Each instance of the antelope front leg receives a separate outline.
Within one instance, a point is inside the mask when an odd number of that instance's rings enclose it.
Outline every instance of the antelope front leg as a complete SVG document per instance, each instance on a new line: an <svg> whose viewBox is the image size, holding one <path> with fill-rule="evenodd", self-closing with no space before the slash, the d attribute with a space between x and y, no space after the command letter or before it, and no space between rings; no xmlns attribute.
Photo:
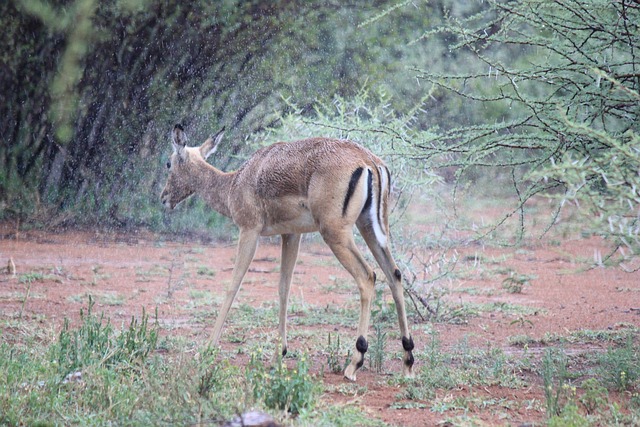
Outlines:
<svg viewBox="0 0 640 427"><path fill-rule="evenodd" d="M294 268L297 260L301 235L299 234L282 234L281 266L279 289L279 331L280 345L276 347L272 362L275 364L280 353L283 357L287 352L287 339L286 335L287 323L287 311L290 288Z"/></svg>
<svg viewBox="0 0 640 427"><path fill-rule="evenodd" d="M214 328L211 344L214 346L218 345L224 323L233 302L237 294L243 279L255 254L257 247L259 235L259 231L255 230L240 230L239 238L235 263L232 277L232 281L226 293L226 297L224 302L220 309Z"/></svg>

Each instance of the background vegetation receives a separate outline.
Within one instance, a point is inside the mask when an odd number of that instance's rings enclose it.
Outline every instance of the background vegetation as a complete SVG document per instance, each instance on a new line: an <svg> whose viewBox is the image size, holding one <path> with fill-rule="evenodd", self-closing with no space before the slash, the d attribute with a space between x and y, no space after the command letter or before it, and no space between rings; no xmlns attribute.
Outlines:
<svg viewBox="0 0 640 427"><path fill-rule="evenodd" d="M442 228L430 242L411 242L415 245L445 245L463 197L482 199L500 209L502 217L493 224L471 224L463 231L478 241L494 237L501 226L500 244L516 244L529 235L543 236L567 210L579 218L580 233L608 238L612 249L595 263L620 262L627 270L637 270L640 250L640 7L635 0L548 1L538 0L469 2L452 0L245 1L95 0L11 0L0 2L0 202L0 219L38 227L79 226L148 227L155 230L215 229L220 236L230 232L222 220L195 200L169 217L157 199L165 177L164 164L169 153L168 132L177 121L185 124L194 145L224 125L228 129L223 148L212 162L224 170L235 168L259 145L320 134L356 140L369 146L390 162L398 199L393 220L410 208L408 198L424 198L442 210ZM191 348L200 358L185 356L185 344L159 340L157 325L146 315L119 331L92 311L91 302L78 327L66 326L44 351L34 355L34 343L0 344L0 365L7 376L0 379L0 424L38 423L56 414L64 424L84 424L88 412L100 423L144 424L153 421L193 423L230 418L239 408L253 405L297 414L299 425L337 425L338 410L313 408L318 389L301 354L295 369L267 370L257 349L245 371L214 363L215 350ZM588 377L575 393L575 366L561 350L545 352L536 373L544 381L547 416L551 425L598 425L614 419L637 425L639 369L636 328L616 346L588 362ZM435 336L420 359L431 361L395 404L409 407L434 401L431 411L447 411L447 404L465 408L480 403L435 401L437 388L451 389L461 384L518 387L512 371L536 371L526 358L511 358L496 349L477 354L441 349ZM441 308L439 295L419 295L407 288L420 318L452 323L464 313ZM527 220L528 211L540 200L549 202L548 222L540 225ZM373 355L384 355L385 333L380 328L371 344L371 366L383 366ZM631 395L625 415L606 399L615 391ZM530 279L516 275L502 283L509 292L519 293ZM340 348L328 348L328 369L341 370ZM356 411L339 415L346 426L365 422ZM400 259L413 256L407 239L399 239ZM157 350L171 351L173 345L179 350L164 358ZM441 259L439 268L446 273L448 260Z"/></svg>
<svg viewBox="0 0 640 427"><path fill-rule="evenodd" d="M198 208L198 200L178 215L168 218L156 201L165 174L161 167L168 152L167 133L174 122L184 122L196 142L225 124L229 132L217 165L225 169L234 168L252 148L248 142L295 138L311 134L337 134L370 144L397 163L395 169L439 175L460 184L488 176L501 178L514 196L504 218L521 218L516 240L524 236L526 202L536 194L558 198L557 209L572 201L592 220L584 229L611 237L622 259L638 252L639 152L638 127L640 72L638 63L640 8L632 1L550 2L529 0L516 2L390 2L202 1L185 4L157 0L70 1L14 0L0 5L4 22L0 106L0 218L16 217L44 226L80 223L191 229L194 223L217 224L217 215Z"/></svg>
<svg viewBox="0 0 640 427"><path fill-rule="evenodd" d="M244 151L247 135L275 124L278 113L289 110L285 100L293 99L303 112L310 112L316 99L330 100L334 94L350 97L367 81L372 87L393 87L393 81L384 81L392 71L406 72L404 65L395 59L403 57L401 46L406 45L408 34L389 34L388 26L421 28L423 18L409 9L397 12L391 20L359 31L357 24L378 13L382 5L357 2L318 4L307 2L252 2L242 1L181 3L164 1L18 1L4 2L0 7L8 29L3 33L2 74L1 124L2 130L0 194L3 216L20 216L50 222L157 226L163 218L156 199L164 176L163 155L167 153L168 130L176 122L183 122L197 139L224 125L229 129L226 150L219 162L222 167L233 165L235 156Z"/></svg>
<svg viewBox="0 0 640 427"><path fill-rule="evenodd" d="M557 198L557 215L566 202L572 202L591 218L584 230L612 237L618 261L638 253L639 150L638 127L640 71L638 63L640 8L632 1L550 2L529 0L516 2L390 1L306 2L199 1L186 4L158 0L66 1L14 0L0 4L3 23L0 84L0 218L17 218L41 226L96 224L185 230L218 224L218 216L201 208L197 200L177 215L168 218L156 200L165 175L161 166L168 152L167 133L174 122L184 122L196 142L223 125L229 130L223 151L215 161L223 169L235 168L254 144L318 134L346 136L371 145L395 162L394 169L411 172L416 185L432 182L438 175L456 183L454 193L463 184L491 176L502 180L513 196L504 218L519 218L516 242L525 234L526 202L536 194Z"/></svg>

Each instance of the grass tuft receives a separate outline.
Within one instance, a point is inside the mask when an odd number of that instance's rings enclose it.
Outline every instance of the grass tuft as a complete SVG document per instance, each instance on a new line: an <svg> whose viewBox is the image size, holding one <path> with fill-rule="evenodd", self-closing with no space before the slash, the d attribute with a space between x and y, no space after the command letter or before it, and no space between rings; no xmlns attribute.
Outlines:
<svg viewBox="0 0 640 427"><path fill-rule="evenodd" d="M265 366L261 359L262 351L252 353L250 362L245 371L246 380L255 400L262 403L268 408L282 410L295 415L313 407L320 390L320 386L313 378L309 372L309 361L307 355L302 355L292 370L288 368L280 356L274 366L270 369Z"/></svg>

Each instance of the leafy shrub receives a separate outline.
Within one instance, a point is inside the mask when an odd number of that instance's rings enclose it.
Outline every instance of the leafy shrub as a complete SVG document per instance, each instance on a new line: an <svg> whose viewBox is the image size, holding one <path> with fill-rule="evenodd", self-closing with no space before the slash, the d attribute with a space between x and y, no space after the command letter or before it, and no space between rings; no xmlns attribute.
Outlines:
<svg viewBox="0 0 640 427"><path fill-rule="evenodd" d="M233 371L230 367L228 361L224 363L220 363L216 361L220 349L208 347L201 352L199 370L198 395L203 398L210 398L214 392L225 388L225 382L229 382Z"/></svg>
<svg viewBox="0 0 640 427"><path fill-rule="evenodd" d="M383 330L383 325L378 323L374 325L375 333L374 338L371 342L369 349L370 365L373 371L379 373L383 373L383 368L385 357L385 349L387 341L387 332Z"/></svg>
<svg viewBox="0 0 640 427"><path fill-rule="evenodd" d="M566 396L569 390L569 386L567 382L568 374L567 365L568 363L566 355L561 351L556 351L553 349L547 349L544 354L542 362L542 374L543 380L547 414L550 418L560 415L563 409Z"/></svg>
<svg viewBox="0 0 640 427"><path fill-rule="evenodd" d="M599 359L601 377L608 386L613 387L620 391L630 390L640 378L640 353L637 346L634 346L632 334L630 334L624 347L618 348L609 348L606 353L602 354Z"/></svg>
<svg viewBox="0 0 640 427"><path fill-rule="evenodd" d="M99 317L93 314L94 300L90 298L86 313L81 309L81 326L75 330L70 329L69 320L65 318L63 326L57 341L52 345L50 353L51 360L57 363L59 372L63 376L77 369L90 365L97 365L112 366L118 364L123 364L130 368L135 368L145 361L151 352L156 348L158 337L158 322L151 326L149 324L149 317L144 310L140 322L133 317L128 328L117 335L109 319L105 319L103 312Z"/></svg>
<svg viewBox="0 0 640 427"><path fill-rule="evenodd" d="M260 359L261 351L253 353L249 364L246 369L246 378L256 400L263 403L267 408L283 410L298 415L303 409L307 409L312 407L320 390L318 385L309 372L309 363L306 355L301 356L293 370L288 368L280 356L272 368L267 368Z"/></svg>
<svg viewBox="0 0 640 427"><path fill-rule="evenodd" d="M583 405L588 414L594 414L597 410L606 406L608 402L608 393L605 387L603 387L594 377L586 380L581 384L584 391L583 395L581 396L579 400Z"/></svg>
<svg viewBox="0 0 640 427"><path fill-rule="evenodd" d="M585 427L590 425L589 421L585 417L579 413L578 407L574 403L570 403L563 408L560 414L554 416L549 419L548 424L549 427Z"/></svg>
<svg viewBox="0 0 640 427"><path fill-rule="evenodd" d="M640 180L640 135L639 122L640 81L637 77L639 38L640 9L621 2L593 0L586 9L580 0L569 0L560 3L541 0L524 0L510 3L491 1L478 13L470 12L465 19L453 19L440 28L425 33L424 38L447 37L451 42L449 48L457 54L471 53L477 58L468 61L463 71L443 74L434 69L423 70L418 78L438 87L437 93L443 92L464 103L473 112L486 111L487 115L471 117L471 123L440 131L432 140L416 140L415 147L423 158L439 158L438 163L456 168L456 178L500 171L505 177L510 175L513 203L502 219L487 228L485 236L512 217L519 217L518 240L525 234L526 201L539 194L556 199L557 212L551 216L547 229L556 224L561 209L574 205L583 218L582 229L584 233L601 235L612 243L612 251L596 258L596 264L612 261L628 264L632 270L640 250L640 232L638 211ZM440 104L442 95L433 100ZM424 108L432 107L428 101Z"/></svg>
<svg viewBox="0 0 640 427"><path fill-rule="evenodd" d="M329 369L332 373L340 373L344 371L349 362L351 354L351 350L347 350L345 359L341 362L342 356L345 352L341 345L340 337L339 334L335 334L335 337L332 342L332 335L330 332L328 336L327 355L327 365Z"/></svg>

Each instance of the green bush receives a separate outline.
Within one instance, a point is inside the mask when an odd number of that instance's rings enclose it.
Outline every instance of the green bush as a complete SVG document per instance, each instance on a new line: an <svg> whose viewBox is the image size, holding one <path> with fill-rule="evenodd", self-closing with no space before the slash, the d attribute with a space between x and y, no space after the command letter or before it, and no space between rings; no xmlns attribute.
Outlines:
<svg viewBox="0 0 640 427"><path fill-rule="evenodd" d="M382 373L384 369L385 354L387 341L387 333L384 329L383 325L377 322L374 326L374 335L369 347L369 360L371 369L375 372Z"/></svg>
<svg viewBox="0 0 640 427"><path fill-rule="evenodd" d="M626 391L636 386L640 377L640 351L637 345L634 345L633 335L629 334L625 345L620 348L610 348L603 354L599 358L599 372L605 383L607 385L621 391Z"/></svg>
<svg viewBox="0 0 640 427"><path fill-rule="evenodd" d="M260 359L262 352L253 352L245 373L248 384L256 401L261 402L268 408L282 410L298 415L303 410L312 408L320 391L320 387L309 373L309 362L306 355L302 355L292 370L288 368L280 356L274 366L270 368L266 367Z"/></svg>
<svg viewBox="0 0 640 427"><path fill-rule="evenodd" d="M587 418L580 414L578 408L575 404L571 403L563 407L561 413L550 418L547 425L550 427L587 427L591 425L591 424Z"/></svg>
<svg viewBox="0 0 640 427"><path fill-rule="evenodd" d="M341 345L340 336L339 332L333 335L333 342L332 339L332 334L328 333L328 343L326 348L327 358L327 366L332 373L342 373L346 368L350 362L351 350L348 350Z"/></svg>
<svg viewBox="0 0 640 427"><path fill-rule="evenodd" d="M50 343L41 343L41 333L31 337L26 323L25 343L0 343L0 426L44 425L111 425L134 426L159 425L188 425L228 419L244 408L245 398L240 370L217 360L218 352L208 348L196 349L180 344L170 351L171 343L158 344L158 323L151 324L146 314L120 329L116 328L102 315L94 315L92 302L89 309L83 311L81 322L76 328L66 322L58 336ZM193 357L192 351L198 352L199 357Z"/></svg>
<svg viewBox="0 0 640 427"><path fill-rule="evenodd" d="M512 216L519 219L518 240L525 235L526 202L537 195L555 199L557 211L551 215L543 234L558 221L561 210L575 207L583 219L581 232L601 235L613 243L611 252L596 257L595 263L627 262L640 254L640 218L637 207L640 202L640 103L640 81L637 70L640 66L640 9L625 1L592 0L587 8L582 1L549 2L544 0L526 0L515 2L488 1L477 13L469 13L425 34L424 38L449 37L451 52L476 56L459 72L440 73L434 70L422 70L419 78L438 88L436 94L444 98L452 97L466 103L471 110L488 112L484 118L473 116L471 122L437 131L431 139L415 141L416 154L456 169L456 178L502 173L512 191L513 201L503 220L484 228L481 235L485 236ZM627 268L632 269L638 264L631 262Z"/></svg>
<svg viewBox="0 0 640 427"><path fill-rule="evenodd" d="M565 405L568 394L571 388L568 382L567 358L563 351L559 351L555 349L546 349L542 361L542 374L547 415L551 418L555 417L561 414Z"/></svg>
<svg viewBox="0 0 640 427"><path fill-rule="evenodd" d="M144 310L140 320L132 318L128 328L117 334L109 319L105 319L104 313L97 317L93 312L94 302L91 297L85 314L84 308L80 313L81 323L79 329L71 329L69 319L65 320L57 341L52 345L50 355L51 361L56 363L62 378L75 370L91 365L99 365L108 367L116 365L122 365L129 369L135 369L145 362L151 352L155 350L158 339L158 323L149 326L149 317Z"/></svg>
<svg viewBox="0 0 640 427"><path fill-rule="evenodd" d="M595 378L591 378L582 382L581 387L584 391L583 395L580 397L579 401L584 407L588 415L589 414L593 414L602 408L605 408L608 402L608 393L606 388L601 385Z"/></svg>

